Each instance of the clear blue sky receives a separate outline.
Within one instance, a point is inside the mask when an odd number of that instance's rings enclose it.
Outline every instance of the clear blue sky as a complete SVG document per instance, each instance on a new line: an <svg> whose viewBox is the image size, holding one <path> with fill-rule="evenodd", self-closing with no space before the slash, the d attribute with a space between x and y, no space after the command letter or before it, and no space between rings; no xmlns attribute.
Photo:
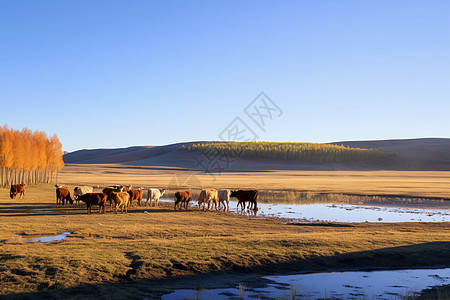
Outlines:
<svg viewBox="0 0 450 300"><path fill-rule="evenodd" d="M88 148L107 148L137 145L159 145L192 140L218 140L218 134L238 115L245 121L244 108L263 90L283 111L283 115L267 123L265 132L249 123L261 140L327 142L334 141L421 137L450 137L450 1L334 1L110 1L33 1L0 0L0 123L18 129L25 127L57 134L67 151Z"/></svg>

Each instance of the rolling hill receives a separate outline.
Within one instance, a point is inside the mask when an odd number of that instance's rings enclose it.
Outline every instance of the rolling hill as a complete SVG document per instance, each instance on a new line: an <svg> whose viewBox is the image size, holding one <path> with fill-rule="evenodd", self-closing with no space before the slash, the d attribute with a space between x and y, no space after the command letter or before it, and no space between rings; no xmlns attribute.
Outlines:
<svg viewBox="0 0 450 300"><path fill-rule="evenodd" d="M383 148L388 152L396 151L398 155L396 157L375 161L335 163L318 164L293 160L256 159L234 158L227 160L218 160L214 157L207 157L201 153L182 150L181 146L190 146L195 143L203 143L197 142L179 143L161 146L136 146L127 148L82 150L72 152L64 155L64 162L70 164L117 164L149 166L159 166L190 169L201 171L248 171L281 170L397 170L444 171L450 171L450 139L444 138L424 138L420 139L387 140L365 141L348 141L329 143L333 144L361 148Z"/></svg>

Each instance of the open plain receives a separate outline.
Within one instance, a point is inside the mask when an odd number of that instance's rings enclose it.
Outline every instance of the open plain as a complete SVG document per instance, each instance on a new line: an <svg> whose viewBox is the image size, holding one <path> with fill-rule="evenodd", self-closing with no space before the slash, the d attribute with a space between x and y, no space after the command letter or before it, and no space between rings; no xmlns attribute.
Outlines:
<svg viewBox="0 0 450 300"><path fill-rule="evenodd" d="M7 189L0 189L1 297L89 297L152 298L169 291L176 285L189 285L195 282L204 285L224 285L244 274L285 274L291 272L311 272L337 270L431 267L450 267L450 227L449 223L313 223L286 225L285 220L276 218L261 218L222 212L202 212L192 208L187 211L173 211L173 202L165 202L159 207L131 207L128 214L115 214L108 210L106 214L86 214L86 205L56 206L54 185L48 184L27 187L26 199L9 199ZM174 189L208 187L281 189L356 194L391 194L449 198L450 173L444 172L356 172L282 171L243 173L201 174L188 171L149 167L131 167L116 165L67 165L58 175L58 182L72 190L75 185L84 184L101 187L111 184L131 184L137 187L154 187ZM46 243L35 243L26 241L36 237L57 235L65 232L71 233L65 240Z"/></svg>
<svg viewBox="0 0 450 300"><path fill-rule="evenodd" d="M234 171L218 173L207 173L174 167L150 166L133 166L118 164L67 164L60 173L58 178L59 182L70 185L83 185L104 186L114 184L132 185L136 187L153 187L173 189L200 188L260 189L305 191L317 193L330 193L364 195L384 195L444 198L450 199L450 172L442 171L312 171L278 170L251 171L241 172Z"/></svg>

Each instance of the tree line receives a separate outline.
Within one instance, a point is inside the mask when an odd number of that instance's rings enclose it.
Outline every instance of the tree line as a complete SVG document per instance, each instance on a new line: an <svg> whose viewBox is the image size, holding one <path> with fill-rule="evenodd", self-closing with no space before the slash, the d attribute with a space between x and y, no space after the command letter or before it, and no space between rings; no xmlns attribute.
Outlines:
<svg viewBox="0 0 450 300"><path fill-rule="evenodd" d="M354 161L375 160L396 156L395 152L388 153L382 148L365 149L363 148L352 148L341 145L310 143L260 142L214 142L208 143L193 144L192 146L182 146L182 150L195 151L203 151L207 153L214 153L231 157L258 158L278 159L287 160L298 160L316 163L324 163Z"/></svg>
<svg viewBox="0 0 450 300"><path fill-rule="evenodd" d="M2 128L0 125L0 186L4 187L13 184L22 183L27 184L48 183L53 182L54 175L64 166L62 146L56 134L50 137L43 131L32 131L25 127L21 131L8 128L5 124Z"/></svg>

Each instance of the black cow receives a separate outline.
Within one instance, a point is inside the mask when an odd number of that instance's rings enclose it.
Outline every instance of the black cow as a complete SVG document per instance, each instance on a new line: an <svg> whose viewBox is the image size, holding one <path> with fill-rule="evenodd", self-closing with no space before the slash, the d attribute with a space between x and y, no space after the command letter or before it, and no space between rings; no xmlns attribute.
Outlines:
<svg viewBox="0 0 450 300"><path fill-rule="evenodd" d="M100 215L102 211L102 209L105 214L105 209L107 197L108 197L106 194L102 193L86 193L86 194L79 196L79 200L85 202L87 206L87 213L90 214L91 212L91 206L94 205L98 205L99 207L99 213Z"/></svg>
<svg viewBox="0 0 450 300"><path fill-rule="evenodd" d="M246 202L249 202L248 206L248 210L249 209L257 210L257 203L258 191L256 190L238 190L236 191L231 191L230 197L234 197L238 199L238 202L237 207L239 207L239 204L244 211L246 207Z"/></svg>

